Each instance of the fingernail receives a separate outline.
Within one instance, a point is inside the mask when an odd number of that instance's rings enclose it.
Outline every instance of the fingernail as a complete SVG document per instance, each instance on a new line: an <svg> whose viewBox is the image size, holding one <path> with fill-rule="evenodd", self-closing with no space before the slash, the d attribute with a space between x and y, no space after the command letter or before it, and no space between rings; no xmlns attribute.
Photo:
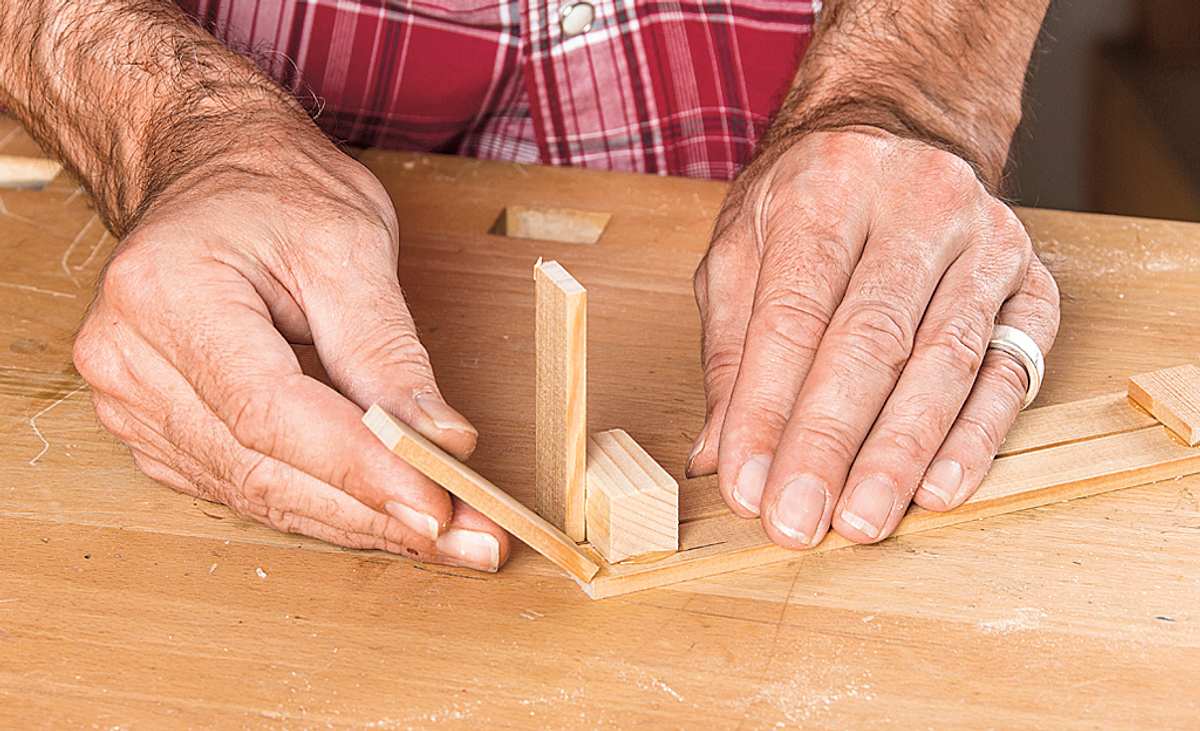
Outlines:
<svg viewBox="0 0 1200 731"><path fill-rule="evenodd" d="M413 399L437 429L459 431L477 435L477 430L460 414L441 399L435 392L423 392L415 395Z"/></svg>
<svg viewBox="0 0 1200 731"><path fill-rule="evenodd" d="M878 538L891 513L895 498L896 490L894 480L881 474L867 478L858 484L851 495L847 506L841 513L842 520L860 532L872 539Z"/></svg>
<svg viewBox="0 0 1200 731"><path fill-rule="evenodd" d="M495 536L485 532L456 528L451 528L437 540L436 547L447 564L491 572L497 572L499 565L499 543Z"/></svg>
<svg viewBox="0 0 1200 731"><path fill-rule="evenodd" d="M432 540L437 540L440 532L440 526L438 521L434 516L417 511L402 503L392 501L384 505L386 512L409 528Z"/></svg>
<svg viewBox="0 0 1200 731"><path fill-rule="evenodd" d="M954 460L945 458L935 461L926 474L921 486L926 491L938 498L949 508L953 504L961 485L963 476L963 470L960 464Z"/></svg>
<svg viewBox="0 0 1200 731"><path fill-rule="evenodd" d="M763 454L757 454L750 457L742 466L738 473L732 494L735 501L744 508L757 516L760 512L761 499L772 460L771 456Z"/></svg>
<svg viewBox="0 0 1200 731"><path fill-rule="evenodd" d="M772 523L779 532L791 538L807 544L811 543L817 532L825 511L828 494L826 483L815 475L801 475L786 484L775 505L770 517Z"/></svg>
<svg viewBox="0 0 1200 731"><path fill-rule="evenodd" d="M685 475L689 477L693 477L693 463L697 456L703 451L706 440L706 432L707 425L702 429L700 434L689 454L686 464L685 471Z"/></svg>

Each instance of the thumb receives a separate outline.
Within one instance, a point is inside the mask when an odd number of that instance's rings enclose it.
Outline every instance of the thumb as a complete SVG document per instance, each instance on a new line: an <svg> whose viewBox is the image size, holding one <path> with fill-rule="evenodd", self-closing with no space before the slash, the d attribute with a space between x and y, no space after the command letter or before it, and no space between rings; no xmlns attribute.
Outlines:
<svg viewBox="0 0 1200 731"><path fill-rule="evenodd" d="M427 351L421 343L393 269L389 272L357 272L354 283L336 282L316 283L304 293L304 306L316 349L332 383L340 392L364 410L377 401L386 410L459 459L466 459L475 449L478 433L468 420L445 401L437 385Z"/></svg>

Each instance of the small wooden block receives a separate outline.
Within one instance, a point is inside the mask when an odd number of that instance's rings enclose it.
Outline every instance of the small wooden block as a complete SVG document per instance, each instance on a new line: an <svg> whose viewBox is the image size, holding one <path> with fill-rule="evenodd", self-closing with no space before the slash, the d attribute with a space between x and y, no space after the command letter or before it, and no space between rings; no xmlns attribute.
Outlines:
<svg viewBox="0 0 1200 731"><path fill-rule="evenodd" d="M589 542L608 562L613 563L652 553L673 552L677 550L679 538L678 483L623 430L614 429L592 435L588 442L587 463L587 537Z"/></svg>
<svg viewBox="0 0 1200 731"><path fill-rule="evenodd" d="M586 303L586 291L557 261L539 262L534 267L536 313L535 442L535 510L576 542L585 539L585 495L587 432L586 409Z"/></svg>
<svg viewBox="0 0 1200 731"><path fill-rule="evenodd" d="M1146 410L1165 426L1181 438L1190 446L1200 446L1200 368L1193 363L1138 375L1131 377L1128 384L1128 397Z"/></svg>
<svg viewBox="0 0 1200 731"><path fill-rule="evenodd" d="M388 448L425 475L468 504L582 582L588 582L600 569L574 542L520 502L438 447L407 425L396 420L375 403L364 416L362 421Z"/></svg>

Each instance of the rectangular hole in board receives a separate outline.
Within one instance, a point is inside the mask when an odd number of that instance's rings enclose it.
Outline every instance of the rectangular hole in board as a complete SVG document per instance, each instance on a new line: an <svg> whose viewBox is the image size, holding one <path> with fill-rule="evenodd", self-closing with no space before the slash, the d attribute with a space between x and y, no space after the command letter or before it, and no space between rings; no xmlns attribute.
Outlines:
<svg viewBox="0 0 1200 731"><path fill-rule="evenodd" d="M513 205L504 208L489 230L491 234L517 238L581 244L597 244L611 217L612 214L563 208L541 208Z"/></svg>

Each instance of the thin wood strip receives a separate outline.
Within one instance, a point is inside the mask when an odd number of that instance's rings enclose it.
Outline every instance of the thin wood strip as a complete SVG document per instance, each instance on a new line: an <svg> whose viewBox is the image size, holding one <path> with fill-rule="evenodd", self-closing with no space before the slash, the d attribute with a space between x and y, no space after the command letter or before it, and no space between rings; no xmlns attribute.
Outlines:
<svg viewBox="0 0 1200 731"><path fill-rule="evenodd" d="M535 509L544 518L576 542L585 540L587 426L586 407L587 291L557 261L539 262L534 266L536 323L535 328L536 363L535 390Z"/></svg>
<svg viewBox="0 0 1200 731"><path fill-rule="evenodd" d="M376 404L364 415L363 422L387 447L425 475L488 517L498 525L582 582L589 581L600 569L575 543L549 523L504 491L438 447L407 425L394 419Z"/></svg>
<svg viewBox="0 0 1200 731"><path fill-rule="evenodd" d="M1116 392L1086 399L1023 411L1000 448L1000 457L1153 426L1158 422L1150 415L1139 409L1131 408L1125 393Z"/></svg>
<svg viewBox="0 0 1200 731"><path fill-rule="evenodd" d="M901 536L1057 502L1200 472L1200 450L1184 446L1164 427L1158 426L1061 445L997 459L979 491L961 507L943 514L912 507L893 535ZM584 590L597 599L795 558L803 554L778 547L768 541L757 522L728 515L689 522L680 526L680 552L652 564L607 565ZM832 532L819 546L805 553L823 552L855 544Z"/></svg>

